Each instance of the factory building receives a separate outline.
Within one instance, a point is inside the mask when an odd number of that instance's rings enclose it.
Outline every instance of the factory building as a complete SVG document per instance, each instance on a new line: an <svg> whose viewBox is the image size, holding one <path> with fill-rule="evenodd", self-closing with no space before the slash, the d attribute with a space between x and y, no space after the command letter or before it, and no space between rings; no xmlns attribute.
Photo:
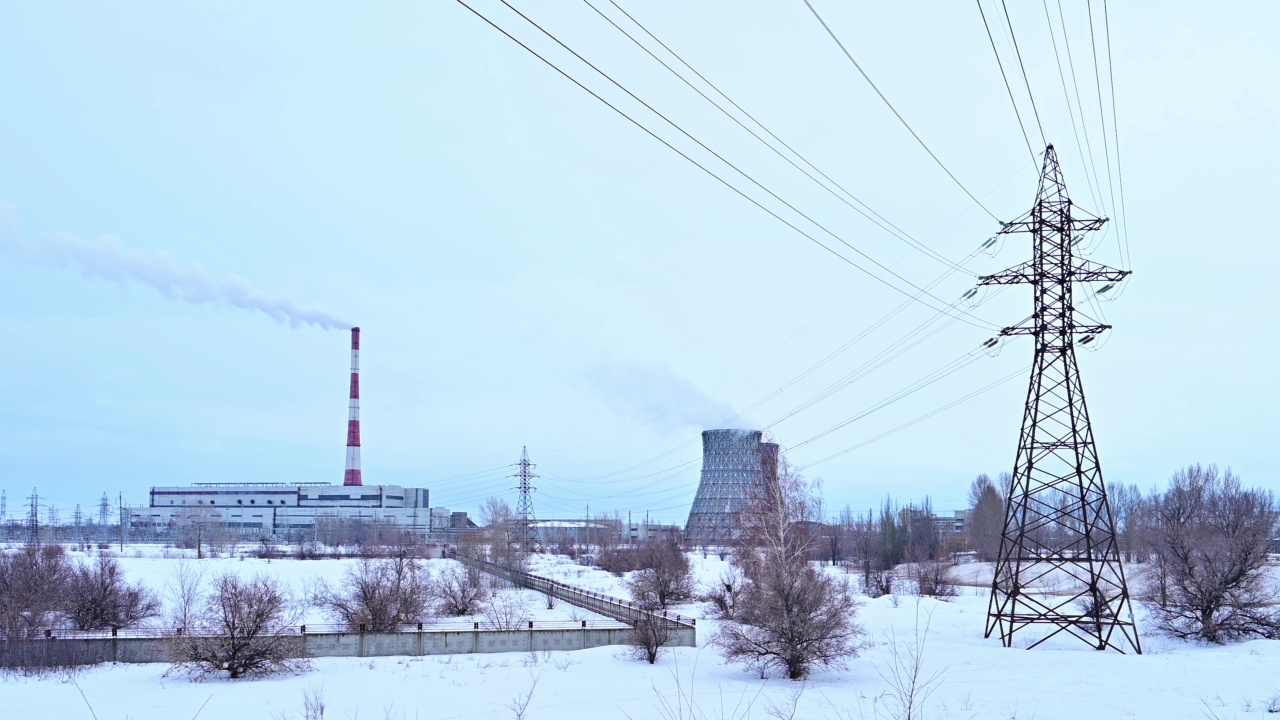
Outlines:
<svg viewBox="0 0 1280 720"><path fill-rule="evenodd" d="M430 508L428 489L392 485L355 485L260 483L203 483L190 486L152 487L148 506L128 509L130 531L141 534L160 536L196 522L216 524L245 537L275 537L304 536L325 521L361 522L394 525L416 533L437 534L475 527L464 513L454 513L445 508Z"/></svg>

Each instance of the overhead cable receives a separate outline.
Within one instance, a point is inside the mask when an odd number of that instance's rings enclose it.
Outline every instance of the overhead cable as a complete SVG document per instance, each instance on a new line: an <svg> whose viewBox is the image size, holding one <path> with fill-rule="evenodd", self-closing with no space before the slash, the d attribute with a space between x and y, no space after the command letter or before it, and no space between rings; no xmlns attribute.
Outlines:
<svg viewBox="0 0 1280 720"><path fill-rule="evenodd" d="M975 196L963 184L926 144L881 91L857 62L814 7L808 0L804 0L807 7L847 58L902 124L942 170L951 178L954 183L993 219L1000 222L998 217L993 213Z"/></svg>

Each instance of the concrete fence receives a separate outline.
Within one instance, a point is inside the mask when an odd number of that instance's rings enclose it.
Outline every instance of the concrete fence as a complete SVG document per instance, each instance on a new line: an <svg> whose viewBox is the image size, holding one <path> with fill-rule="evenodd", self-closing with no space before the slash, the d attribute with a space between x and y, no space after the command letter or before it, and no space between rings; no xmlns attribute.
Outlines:
<svg viewBox="0 0 1280 720"><path fill-rule="evenodd" d="M516 585L541 592L612 620L602 621L530 621L519 630L494 628L483 623L445 623L411 625L387 632L369 632L332 626L302 626L285 631L301 638L305 657L367 657L575 650L630 643L631 626L644 619L663 624L668 628L670 646L696 647L696 620L671 613L647 610L627 601L563 584L554 580L480 561L458 558ZM102 632L47 631L44 639L8 641L9 649L32 652L37 656L64 658L67 664L85 665L107 662L140 663L172 661L171 640L177 633L174 629L134 629Z"/></svg>
<svg viewBox="0 0 1280 720"><path fill-rule="evenodd" d="M301 638L303 655L307 657L372 657L517 652L563 651L627 644L630 628L620 622L584 622L578 623L547 623L541 628L537 622L529 622L527 628L516 630L483 629L478 623L471 628L430 628L389 632L329 631L317 632L301 632L295 629L288 633ZM9 642L34 657L57 657L61 664L87 665L108 662L137 663L172 662L172 634L158 631L152 634L132 633L126 636L83 637L84 633L63 637L55 632L45 639Z"/></svg>

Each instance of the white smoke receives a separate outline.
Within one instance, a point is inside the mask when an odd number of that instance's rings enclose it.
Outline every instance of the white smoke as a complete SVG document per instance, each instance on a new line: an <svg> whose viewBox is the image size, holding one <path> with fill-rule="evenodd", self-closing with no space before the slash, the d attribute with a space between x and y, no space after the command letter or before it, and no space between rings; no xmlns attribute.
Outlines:
<svg viewBox="0 0 1280 720"><path fill-rule="evenodd" d="M0 229L0 253L19 263L79 271L86 279L100 279L126 288L135 283L150 287L167 299L193 304L206 304L222 307L231 307L260 312L281 323L287 323L294 328L309 325L328 330L351 327L350 323L321 308L300 304L287 294L270 294L254 289L246 279L232 274L216 276L197 263L182 265L169 253L161 251L151 253L125 245L118 239L110 236L95 240L85 240L66 234L54 235L35 243L25 243L11 227Z"/></svg>
<svg viewBox="0 0 1280 720"><path fill-rule="evenodd" d="M649 426L674 430L695 427L700 430L714 428L736 417L737 413L728 402L713 399L687 381L676 376L667 367L648 365L632 365L621 367L598 367L587 374L597 390L622 414L631 416ZM740 418L733 424L740 425L749 422Z"/></svg>

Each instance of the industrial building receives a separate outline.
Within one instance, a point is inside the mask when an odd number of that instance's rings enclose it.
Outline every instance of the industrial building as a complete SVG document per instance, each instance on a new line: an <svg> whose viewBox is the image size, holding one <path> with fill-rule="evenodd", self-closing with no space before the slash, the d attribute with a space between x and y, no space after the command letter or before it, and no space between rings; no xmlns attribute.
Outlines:
<svg viewBox="0 0 1280 720"><path fill-rule="evenodd" d="M245 537L272 537L305 536L326 520L391 525L417 533L436 534L475 527L464 513L454 513L445 508L430 508L428 489L392 485L354 486L320 484L248 483L203 483L190 486L152 487L148 506L128 508L129 531L142 535L161 537L192 523L213 523Z"/></svg>

